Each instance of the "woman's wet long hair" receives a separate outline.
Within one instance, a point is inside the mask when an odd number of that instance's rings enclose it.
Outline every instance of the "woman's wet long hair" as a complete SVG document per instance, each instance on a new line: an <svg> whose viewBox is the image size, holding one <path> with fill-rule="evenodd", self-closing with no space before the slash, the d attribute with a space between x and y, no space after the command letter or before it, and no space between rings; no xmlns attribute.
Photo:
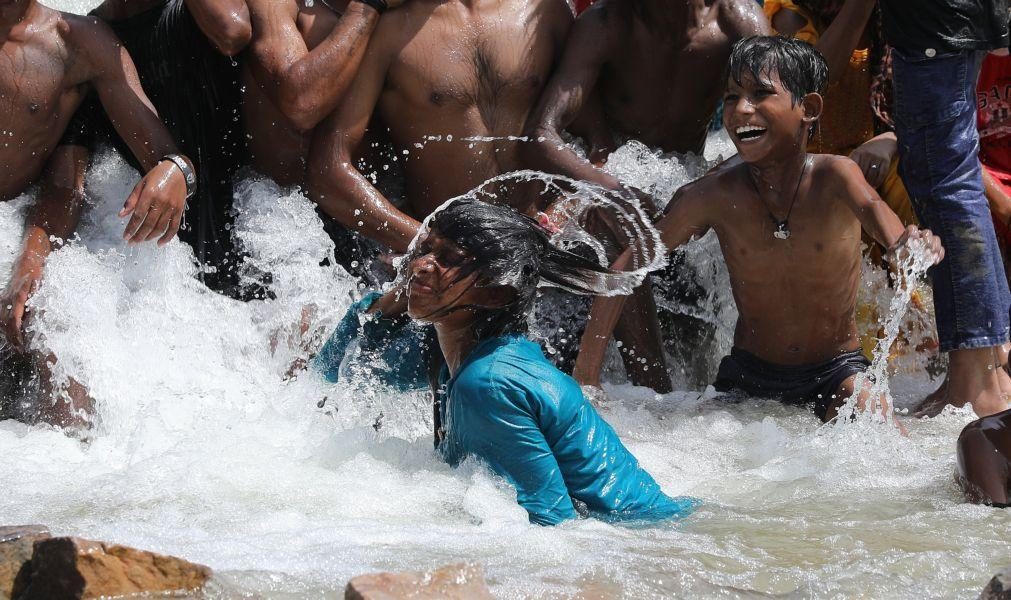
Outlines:
<svg viewBox="0 0 1011 600"><path fill-rule="evenodd" d="M472 286L503 288L503 304L492 307L452 304L439 312L445 314L459 310L471 310L478 315L474 328L475 338L479 340L511 333L524 333L527 328L527 315L540 286L554 286L576 294L593 295L608 292L607 277L618 274L595 261L554 245L548 232L535 220L509 207L491 204L469 197L463 197L438 210L428 221L428 230L456 244L469 257L456 274L457 282L475 274ZM405 268L423 253L415 250L407 256L401 268L403 277Z"/></svg>

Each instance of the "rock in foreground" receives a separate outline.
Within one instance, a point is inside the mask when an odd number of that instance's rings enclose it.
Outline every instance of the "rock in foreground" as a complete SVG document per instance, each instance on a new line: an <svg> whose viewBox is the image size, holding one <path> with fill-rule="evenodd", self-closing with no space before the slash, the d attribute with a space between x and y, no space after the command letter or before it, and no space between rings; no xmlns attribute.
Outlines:
<svg viewBox="0 0 1011 600"><path fill-rule="evenodd" d="M482 566L474 564L459 564L446 566L429 572L410 572L369 574L356 577L349 582L345 591L345 600L488 600L492 598L485 581Z"/></svg>
<svg viewBox="0 0 1011 600"><path fill-rule="evenodd" d="M74 538L64 537L46 539L36 542L31 562L29 581L16 600L87 599L142 594L178 593L198 590L204 586L211 574L210 569L181 559L126 547Z"/></svg>
<svg viewBox="0 0 1011 600"><path fill-rule="evenodd" d="M981 595L979 600L1011 600L1011 566L1003 570L993 577Z"/></svg>
<svg viewBox="0 0 1011 600"><path fill-rule="evenodd" d="M27 583L30 569L30 562L35 542L50 537L49 531L46 527L38 525L0 527L0 600L10 600L22 591Z"/></svg>

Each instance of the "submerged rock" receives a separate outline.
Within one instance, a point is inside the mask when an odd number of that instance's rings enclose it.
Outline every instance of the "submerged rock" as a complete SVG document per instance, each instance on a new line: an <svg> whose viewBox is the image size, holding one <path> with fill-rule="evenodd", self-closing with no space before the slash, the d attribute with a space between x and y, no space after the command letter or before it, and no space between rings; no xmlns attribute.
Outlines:
<svg viewBox="0 0 1011 600"><path fill-rule="evenodd" d="M46 526L36 525L10 526L0 527L0 600L10 600L17 597L27 584L30 568L30 562L35 541L50 538L50 534Z"/></svg>
<svg viewBox="0 0 1011 600"><path fill-rule="evenodd" d="M429 572L406 572L369 574L356 577L349 582L345 591L345 600L398 600L402 599L421 600L488 600L492 598L484 578L483 568L476 564L459 564L445 566Z"/></svg>
<svg viewBox="0 0 1011 600"><path fill-rule="evenodd" d="M16 600L68 599L89 599L103 597L115 597L138 594L190 592L201 589L212 574L210 568L177 558L117 545L74 538L63 537L45 539L35 542L31 563L29 580Z"/></svg>
<svg viewBox="0 0 1011 600"><path fill-rule="evenodd" d="M1004 569L992 578L989 583L980 596L980 600L1011 600L1011 566Z"/></svg>

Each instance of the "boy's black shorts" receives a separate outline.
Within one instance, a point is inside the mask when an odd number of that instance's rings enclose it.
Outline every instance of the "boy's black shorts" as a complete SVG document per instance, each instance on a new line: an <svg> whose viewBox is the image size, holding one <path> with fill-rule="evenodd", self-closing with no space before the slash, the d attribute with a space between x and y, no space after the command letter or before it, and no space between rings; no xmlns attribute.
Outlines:
<svg viewBox="0 0 1011 600"><path fill-rule="evenodd" d="M856 374L864 372L870 367L870 361L858 350L842 354L825 362L802 365L780 365L767 362L748 352L735 348L721 361L714 387L720 392L741 391L751 396L779 398L785 404L813 405L814 413L824 421L829 408L837 402L838 389L846 379Z"/></svg>

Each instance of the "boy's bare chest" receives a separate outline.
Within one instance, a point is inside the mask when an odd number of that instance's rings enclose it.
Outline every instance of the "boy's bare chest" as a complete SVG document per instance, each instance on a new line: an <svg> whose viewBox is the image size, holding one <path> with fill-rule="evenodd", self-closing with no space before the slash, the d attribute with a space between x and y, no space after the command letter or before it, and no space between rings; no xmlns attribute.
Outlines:
<svg viewBox="0 0 1011 600"><path fill-rule="evenodd" d="M859 258L861 242L861 225L849 209L834 203L801 198L791 209L779 207L770 208L753 195L728 204L715 228L729 269L741 279L759 278L777 282L785 278L817 278L829 275L832 270Z"/></svg>

